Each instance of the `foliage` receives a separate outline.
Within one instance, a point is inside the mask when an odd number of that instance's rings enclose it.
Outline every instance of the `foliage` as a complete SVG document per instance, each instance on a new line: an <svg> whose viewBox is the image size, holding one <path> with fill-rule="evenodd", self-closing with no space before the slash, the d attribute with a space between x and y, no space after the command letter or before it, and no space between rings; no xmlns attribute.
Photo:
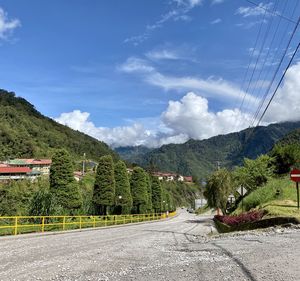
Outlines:
<svg viewBox="0 0 300 281"><path fill-rule="evenodd" d="M31 204L32 195L37 191L39 187L37 184L32 184L30 181L24 180L20 181L13 181L6 183L0 183L0 215L12 216L19 215L27 215Z"/></svg>
<svg viewBox="0 0 300 281"><path fill-rule="evenodd" d="M24 98L16 97L14 93L5 91L0 89L0 148L0 160L5 160L9 158L21 157L26 158L34 158L51 157L55 149L62 148L66 149L74 159L79 159L85 152L88 159L96 159L100 156L110 154L117 160L118 157L106 144L80 132L71 129L56 122L52 119L45 117L40 113L28 102Z"/></svg>
<svg viewBox="0 0 300 281"><path fill-rule="evenodd" d="M143 205L147 204L148 200L148 181L146 172L141 168L136 166L133 170L131 178L131 192L133 200L133 205L135 208L135 212L140 213L141 211L141 205Z"/></svg>
<svg viewBox="0 0 300 281"><path fill-rule="evenodd" d="M96 214L107 214L107 206L113 206L115 202L115 188L114 167L113 160L110 155L106 155L101 157L97 168L95 181L93 195L93 202L95 205Z"/></svg>
<svg viewBox="0 0 300 281"><path fill-rule="evenodd" d="M55 208L53 203L52 196L49 190L49 188L41 187L34 193L30 203L29 211L29 215L32 216L48 216L52 214L53 214L54 208Z"/></svg>
<svg viewBox="0 0 300 281"><path fill-rule="evenodd" d="M207 202L210 207L220 208L224 214L225 212L226 214L226 207L227 199L230 193L233 189L233 182L231 173L227 170L223 168L223 169L218 170L211 175L208 180L205 193L204 194L207 199Z"/></svg>
<svg viewBox="0 0 300 281"><path fill-rule="evenodd" d="M300 143L297 144L277 145L273 148L273 149L270 154L274 159L274 167L275 165L274 172L277 174L285 174L289 172L292 166L299 165L300 157Z"/></svg>
<svg viewBox="0 0 300 281"><path fill-rule="evenodd" d="M116 189L115 193L116 197L116 205L120 207L120 213L123 214L130 214L133 202L132 201L131 191L130 188L130 183L127 172L125 163L123 161L119 160L116 164L114 169L115 175L115 179ZM121 198L118 197L121 196Z"/></svg>
<svg viewBox="0 0 300 281"><path fill-rule="evenodd" d="M155 213L157 213L161 212L162 206L162 188L160 180L159 181L158 177L153 177L152 180L152 205Z"/></svg>
<svg viewBox="0 0 300 281"><path fill-rule="evenodd" d="M273 172L273 159L267 155L263 155L254 160L249 159L245 158L244 161L244 166L236 168L234 172L234 177L237 185L243 185L250 192L263 185L267 183L268 179L272 176Z"/></svg>
<svg viewBox="0 0 300 281"><path fill-rule="evenodd" d="M78 185L74 179L73 170L73 164L70 156L68 152L63 149L58 149L54 154L52 158L52 164L50 170L50 176L49 180L50 184L50 192L53 199L55 205L60 206L64 209L71 211L75 209L79 209L82 204L82 199L80 194Z"/></svg>
<svg viewBox="0 0 300 281"><path fill-rule="evenodd" d="M250 222L254 222L260 220L261 220L264 215L265 214L263 210L255 210L247 213L243 213L239 215L233 216L222 216L218 215L214 216L214 219L226 224L230 226L235 226L246 223Z"/></svg>

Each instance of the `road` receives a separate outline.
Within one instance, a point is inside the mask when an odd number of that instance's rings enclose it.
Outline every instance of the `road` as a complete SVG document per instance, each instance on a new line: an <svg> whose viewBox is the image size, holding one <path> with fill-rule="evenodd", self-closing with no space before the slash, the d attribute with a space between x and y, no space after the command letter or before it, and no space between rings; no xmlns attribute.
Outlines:
<svg viewBox="0 0 300 281"><path fill-rule="evenodd" d="M156 280L228 280L237 281L248 280L252 281L261 280L300 280L300 229L293 229L252 232L237 235L233 234L214 237L207 236L211 231L211 219L207 217L197 217L182 211L177 218L166 221L112 228L63 233L54 235L25 235L5 237L0 237L0 280L79 280Z"/></svg>

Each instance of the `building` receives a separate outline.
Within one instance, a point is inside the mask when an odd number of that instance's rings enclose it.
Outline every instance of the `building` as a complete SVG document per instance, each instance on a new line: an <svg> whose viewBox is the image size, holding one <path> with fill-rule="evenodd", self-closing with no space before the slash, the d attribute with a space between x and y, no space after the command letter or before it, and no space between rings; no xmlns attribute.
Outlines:
<svg viewBox="0 0 300 281"><path fill-rule="evenodd" d="M190 176L183 176L179 174L169 173L157 172L153 172L152 175L158 177L159 180L172 181L184 182L188 183L192 183L193 181L192 177Z"/></svg>
<svg viewBox="0 0 300 281"><path fill-rule="evenodd" d="M32 169L33 172L38 172L42 175L49 175L50 173L50 169L52 161L51 159L14 159L6 162L6 164L7 164L12 167L27 167L31 169Z"/></svg>
<svg viewBox="0 0 300 281"><path fill-rule="evenodd" d="M28 167L12 167L6 166L8 167L0 167L0 181L13 180L18 180L25 179L34 180L41 174L38 172L36 172L31 169Z"/></svg>

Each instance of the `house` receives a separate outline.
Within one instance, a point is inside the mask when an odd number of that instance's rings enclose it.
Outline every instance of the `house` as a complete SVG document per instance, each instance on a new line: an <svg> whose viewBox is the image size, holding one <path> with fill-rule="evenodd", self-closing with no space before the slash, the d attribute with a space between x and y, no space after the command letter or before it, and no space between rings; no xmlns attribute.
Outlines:
<svg viewBox="0 0 300 281"><path fill-rule="evenodd" d="M36 172L31 169L28 167L12 167L8 166L6 167L0 167L0 181L11 180L18 180L25 179L34 180L41 174L38 172Z"/></svg>
<svg viewBox="0 0 300 281"><path fill-rule="evenodd" d="M74 177L76 181L80 181L83 177L83 173L80 171L75 171L74 173Z"/></svg>
<svg viewBox="0 0 300 281"><path fill-rule="evenodd" d="M184 182L189 183L193 183L193 179L192 176L184 176Z"/></svg>
<svg viewBox="0 0 300 281"><path fill-rule="evenodd" d="M31 169L32 169L33 172L38 172L42 175L49 175L50 173L50 168L52 161L51 159L14 159L6 162L9 166L16 167L27 167Z"/></svg>

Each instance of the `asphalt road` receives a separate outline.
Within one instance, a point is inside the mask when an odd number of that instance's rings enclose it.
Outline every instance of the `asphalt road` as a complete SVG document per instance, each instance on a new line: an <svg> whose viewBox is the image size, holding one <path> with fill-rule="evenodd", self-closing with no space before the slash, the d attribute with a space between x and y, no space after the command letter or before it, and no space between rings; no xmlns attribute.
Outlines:
<svg viewBox="0 0 300 281"><path fill-rule="evenodd" d="M240 235L227 235L219 237L206 236L211 232L211 221L209 217L199 217L183 212L179 216L173 219L166 221L107 229L101 229L52 235L25 235L5 237L0 237L0 280L123 280L230 280L237 281L248 280L252 281L259 280L300 280L300 229L278 229L266 231L253 232Z"/></svg>

